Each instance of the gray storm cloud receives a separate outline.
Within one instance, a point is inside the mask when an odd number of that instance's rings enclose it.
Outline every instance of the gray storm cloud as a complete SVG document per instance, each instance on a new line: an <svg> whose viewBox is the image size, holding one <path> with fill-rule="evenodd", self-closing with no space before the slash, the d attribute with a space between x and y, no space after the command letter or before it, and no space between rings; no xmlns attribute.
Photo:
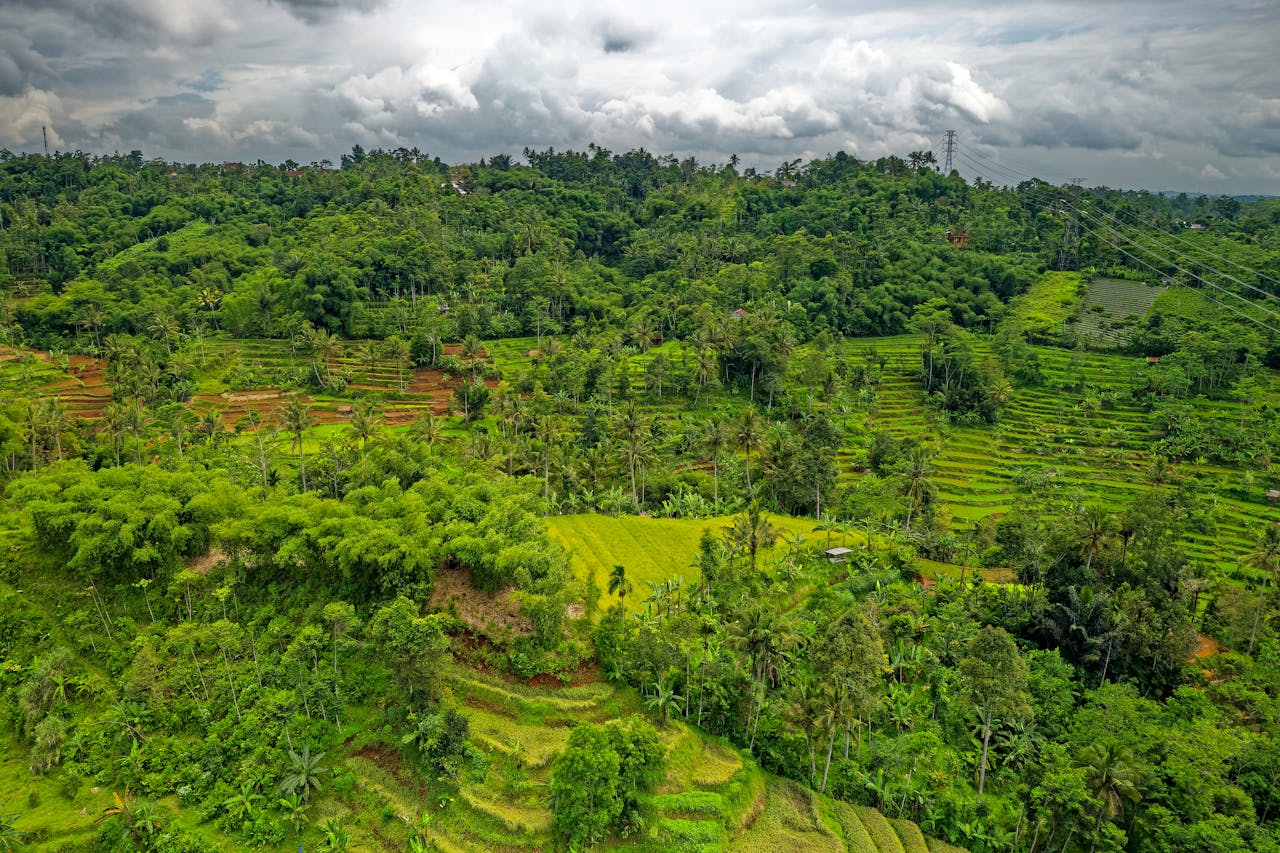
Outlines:
<svg viewBox="0 0 1280 853"><path fill-rule="evenodd" d="M11 0L0 7L0 147L35 151L44 127L58 146L93 151L143 149L145 154L187 161L331 158L355 145L416 147L455 161L531 147L603 145L616 150L639 146L720 163L732 153L759 167L844 150L866 158L934 146L945 129L959 130L961 145L986 162L1017 162L1053 181L1075 174L1101 184L1241 192L1279 192L1280 112L1270 41L1280 22L1274 3L1093 3L956 5L916 0L887 4L824 2L801 6L768 0L731 4L572 2L545 9L511 0L442 5L400 0Z"/></svg>

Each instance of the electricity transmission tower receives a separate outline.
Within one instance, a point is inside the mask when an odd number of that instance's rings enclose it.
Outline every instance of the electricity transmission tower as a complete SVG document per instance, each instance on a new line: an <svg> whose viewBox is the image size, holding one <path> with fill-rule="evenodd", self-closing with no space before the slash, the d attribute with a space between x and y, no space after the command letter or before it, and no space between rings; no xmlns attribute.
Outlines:
<svg viewBox="0 0 1280 853"><path fill-rule="evenodd" d="M1065 187L1070 197L1068 215L1064 226L1058 261L1058 270L1064 270L1077 269L1079 263L1078 256L1079 234L1078 209L1078 196L1081 178L1072 178Z"/></svg>
<svg viewBox="0 0 1280 853"><path fill-rule="evenodd" d="M957 134L955 130L947 130L944 146L944 165L943 174L950 175L953 168L953 156L955 152L957 142L956 139Z"/></svg>

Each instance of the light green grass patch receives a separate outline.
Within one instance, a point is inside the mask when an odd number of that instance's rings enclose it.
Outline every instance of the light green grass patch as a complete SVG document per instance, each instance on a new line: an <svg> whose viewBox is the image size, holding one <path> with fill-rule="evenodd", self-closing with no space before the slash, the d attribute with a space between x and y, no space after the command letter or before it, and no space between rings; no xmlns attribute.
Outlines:
<svg viewBox="0 0 1280 853"><path fill-rule="evenodd" d="M544 714L548 709L571 713L587 713L597 708L608 695L607 687L595 685L587 686L595 689L584 691L587 695L560 695L547 691L527 691L517 692L511 687L500 685L468 675L471 671L460 668L452 668L446 671L446 677L456 692L501 706L507 706L522 713Z"/></svg>
<svg viewBox="0 0 1280 853"><path fill-rule="evenodd" d="M493 791L482 785L472 785L462 788L459 794L471 808L484 813L498 821L510 832L520 834L533 834L546 832L550 827L552 814L548 809L523 806L493 798Z"/></svg>
<svg viewBox="0 0 1280 853"><path fill-rule="evenodd" d="M849 804L842 801L832 800L829 805L833 814L840 822L843 832L845 846L852 853L878 853L875 844L855 809Z"/></svg>
<svg viewBox="0 0 1280 853"><path fill-rule="evenodd" d="M469 718L472 737L500 751L510 752L512 742L520 744L524 752L529 767L538 768L545 766L567 746L570 728L564 726L528 725L482 708L468 706L464 712Z"/></svg>
<svg viewBox="0 0 1280 853"><path fill-rule="evenodd" d="M600 608L605 609L617 600L607 593L608 574L614 565L622 565L634 590L624 598L629 610L640 613L647 593L646 582L658 583L680 575L687 584L699 580L700 573L694 564L704 529L719 537L733 524L733 515L705 519L676 519L629 516L612 517L595 513L549 517L546 521L549 532L571 555L575 575L584 579L594 572L597 584L601 587ZM788 536L802 535L811 542L817 542L814 520L769 514L767 519L777 529ZM780 540L776 547L760 555L759 565L768 566L772 557L787 546Z"/></svg>
<svg viewBox="0 0 1280 853"><path fill-rule="evenodd" d="M704 738L700 741L701 750L694 763L691 774L692 782L700 786L713 787L727 783L742 770L743 764L738 753L716 742Z"/></svg>
<svg viewBox="0 0 1280 853"><path fill-rule="evenodd" d="M959 579L963 577L970 578L976 573L985 581L995 583L1011 583L1016 580L1016 576L1012 569L1004 568L984 568L968 567L938 562L918 557L916 561L922 577L935 579L941 577Z"/></svg>
<svg viewBox="0 0 1280 853"><path fill-rule="evenodd" d="M1080 304L1080 285L1079 274L1075 272L1046 272L1026 293L1016 298L1011 305L1011 317L1023 330L1031 341L1046 342L1061 337Z"/></svg>
<svg viewBox="0 0 1280 853"><path fill-rule="evenodd" d="M780 851L830 851L834 853L843 853L845 846L842 840L828 831L816 813L811 800L813 794L786 780L771 778L767 782L765 807L750 828L731 839L729 849L743 853L776 853Z"/></svg>
<svg viewBox="0 0 1280 853"><path fill-rule="evenodd" d="M708 816L723 819L727 817L725 803L722 796L714 792L694 790L655 795L650 801L651 805L662 814L670 816L681 815L691 815Z"/></svg>
<svg viewBox="0 0 1280 853"><path fill-rule="evenodd" d="M925 836L917 825L909 821L897 819L890 819L890 824L896 832L906 853L929 853Z"/></svg>
<svg viewBox="0 0 1280 853"><path fill-rule="evenodd" d="M896 831L883 814L873 808L861 806L853 806L880 853L906 853L903 844Z"/></svg>
<svg viewBox="0 0 1280 853"><path fill-rule="evenodd" d="M693 850L720 850L724 834L723 826L716 820L708 820L673 818L660 818L657 822L655 835L659 841L664 843L664 849Z"/></svg>

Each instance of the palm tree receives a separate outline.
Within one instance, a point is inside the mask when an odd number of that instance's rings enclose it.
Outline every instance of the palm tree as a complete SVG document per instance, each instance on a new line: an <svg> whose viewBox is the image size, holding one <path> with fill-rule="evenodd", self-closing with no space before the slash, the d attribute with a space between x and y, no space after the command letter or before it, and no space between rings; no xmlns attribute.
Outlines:
<svg viewBox="0 0 1280 853"><path fill-rule="evenodd" d="M342 351L342 342L337 336L324 329L305 325L300 334L304 348L312 354L312 367L318 384L325 388L332 384L332 376L329 364L330 360L339 357ZM324 369L323 377L320 371L322 364Z"/></svg>
<svg viewBox="0 0 1280 853"><path fill-rule="evenodd" d="M548 337L547 339L541 342L539 348L542 355L553 367L556 360L563 352L565 346L557 339Z"/></svg>
<svg viewBox="0 0 1280 853"><path fill-rule="evenodd" d="M1077 762L1084 770L1086 784L1098 803L1094 832L1095 836L1104 818L1113 819L1123 814L1124 802L1136 803L1142 798L1138 787L1141 782L1141 774L1134 766L1134 756L1130 749L1113 740L1106 740L1089 744L1078 753Z"/></svg>
<svg viewBox="0 0 1280 853"><path fill-rule="evenodd" d="M319 765L325 753L311 754L309 746L304 746L301 753L289 750L289 765L286 775L278 787L286 795L299 793L304 802L308 801L311 791L321 789L320 776L327 771Z"/></svg>
<svg viewBox="0 0 1280 853"><path fill-rule="evenodd" d="M705 425L701 436L703 449L708 456L713 465L713 496L715 507L719 507L718 488L718 464L720 455L730 443L729 429L724 420L718 417L712 417Z"/></svg>
<svg viewBox="0 0 1280 853"><path fill-rule="evenodd" d="M777 615L754 603L747 608L740 619L732 625L729 643L731 647L741 652L746 659L753 682L752 705L748 719L751 724L750 751L754 751L755 737L768 686L778 681L778 668L791 644L791 637L779 621Z"/></svg>
<svg viewBox="0 0 1280 853"><path fill-rule="evenodd" d="M198 303L203 309L209 313L217 330L217 324L216 313L223 298L223 294L215 288L206 287L199 290L197 294L197 299Z"/></svg>
<svg viewBox="0 0 1280 853"><path fill-rule="evenodd" d="M611 569L608 580L608 590L609 594L618 596L621 602L625 601L625 596L633 590L633 585L626 576L625 568L619 564L615 564Z"/></svg>
<svg viewBox="0 0 1280 853"><path fill-rule="evenodd" d="M460 354L463 359L472 360L481 358L484 354L484 349L483 344L477 336L473 334L467 336L462 343L460 350Z"/></svg>
<svg viewBox="0 0 1280 853"><path fill-rule="evenodd" d="M1082 549L1086 557L1086 572L1090 571L1092 560L1099 550L1105 538L1114 532L1115 524L1111 516L1098 506L1094 505L1082 509L1077 519L1079 526L1079 533L1082 543Z"/></svg>
<svg viewBox="0 0 1280 853"><path fill-rule="evenodd" d="M106 316L101 306L96 303L88 305L82 321L84 325L93 332L94 342L94 346L97 347L101 345L100 336L100 331L106 323Z"/></svg>
<svg viewBox="0 0 1280 853"><path fill-rule="evenodd" d="M204 437L207 445L216 445L219 437L223 432L223 424L221 418L222 413L220 409L209 409L202 417L197 429Z"/></svg>
<svg viewBox="0 0 1280 853"><path fill-rule="evenodd" d="M544 490L544 500L550 499L549 474L554 446L559 433L559 426L555 418L548 415L543 415L537 419L534 425L536 437L541 445L539 453L543 468Z"/></svg>
<svg viewBox="0 0 1280 853"><path fill-rule="evenodd" d="M763 431L761 419L753 406L748 408L743 411L738 423L735 437L739 446L745 451L746 461L746 477L748 492L752 492L751 477L751 451L759 445Z"/></svg>
<svg viewBox="0 0 1280 853"><path fill-rule="evenodd" d="M410 363L411 355L411 348L409 342L397 336L386 340L386 348L387 354L393 361L397 367L398 387L399 392L404 393L406 389L406 372Z"/></svg>
<svg viewBox="0 0 1280 853"><path fill-rule="evenodd" d="M376 435L382 420L381 416L376 413L372 401L360 401L352 409L350 429L353 437L358 445L362 461L367 443Z"/></svg>
<svg viewBox="0 0 1280 853"><path fill-rule="evenodd" d="M753 574L756 567L758 551L770 548L777 542L778 532L770 523L767 517L760 509L758 501L753 500L745 513L736 516L730 531L730 538L738 546L749 552Z"/></svg>
<svg viewBox="0 0 1280 853"><path fill-rule="evenodd" d="M655 322L651 315L646 313L638 315L633 321L630 330L630 337L643 355L653 345L657 332Z"/></svg>
<svg viewBox="0 0 1280 853"><path fill-rule="evenodd" d="M917 445L911 449L907 460L906 485L906 495L908 499L908 513L905 526L909 529L914 515L923 505L925 497L930 491L931 461L933 457L933 451L925 445Z"/></svg>
<svg viewBox="0 0 1280 853"><path fill-rule="evenodd" d="M137 462L140 466L143 461L142 457L143 447L141 440L141 433L149 424L151 420L146 411L140 398L134 398L133 404L124 409L125 422L135 441L135 449Z"/></svg>
<svg viewBox="0 0 1280 853"><path fill-rule="evenodd" d="M172 316L165 313L159 313L153 317L149 327L152 334L162 340L168 353L172 353L172 340L178 333L179 326Z"/></svg>
<svg viewBox="0 0 1280 853"><path fill-rule="evenodd" d="M430 445L434 445L441 435L444 427L444 419L427 411L415 419L411 425L411 431L416 437Z"/></svg>
<svg viewBox="0 0 1280 853"><path fill-rule="evenodd" d="M693 379L697 386L694 403L697 406L702 390L718 376L717 356L714 350L708 347L699 347L695 354L693 372Z"/></svg>
<svg viewBox="0 0 1280 853"><path fill-rule="evenodd" d="M380 351L375 342L368 342L359 346L356 353L356 357L368 373L372 373L377 366L380 356Z"/></svg>
<svg viewBox="0 0 1280 853"><path fill-rule="evenodd" d="M53 442L57 459L62 459L62 436L70 427L70 423L65 406L55 397L47 397L39 399L39 420L41 431L47 433Z"/></svg>
<svg viewBox="0 0 1280 853"><path fill-rule="evenodd" d="M637 480L637 467L640 460L645 454L648 448L648 421L640 412L634 401L628 401L616 417L616 427L622 435L623 450L629 467L633 507L638 514L639 506Z"/></svg>
<svg viewBox="0 0 1280 853"><path fill-rule="evenodd" d="M303 493L307 491L305 464L305 457L303 451L303 434L312 426L312 419L310 413L310 401L305 402L300 398L295 396L290 399L281 411L281 424L288 430L294 434L299 457L301 485Z"/></svg>

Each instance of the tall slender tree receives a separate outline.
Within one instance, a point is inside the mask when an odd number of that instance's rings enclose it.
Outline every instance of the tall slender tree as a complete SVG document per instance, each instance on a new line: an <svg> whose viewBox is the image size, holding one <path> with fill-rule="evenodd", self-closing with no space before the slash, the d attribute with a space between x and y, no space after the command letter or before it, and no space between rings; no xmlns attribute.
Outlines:
<svg viewBox="0 0 1280 853"><path fill-rule="evenodd" d="M304 447L304 434L312 426L312 417L310 411L311 405L310 401L304 401L301 397L295 396L290 398L281 411L281 424L294 435L294 439L298 454L301 486L303 492L307 492L307 486Z"/></svg>

